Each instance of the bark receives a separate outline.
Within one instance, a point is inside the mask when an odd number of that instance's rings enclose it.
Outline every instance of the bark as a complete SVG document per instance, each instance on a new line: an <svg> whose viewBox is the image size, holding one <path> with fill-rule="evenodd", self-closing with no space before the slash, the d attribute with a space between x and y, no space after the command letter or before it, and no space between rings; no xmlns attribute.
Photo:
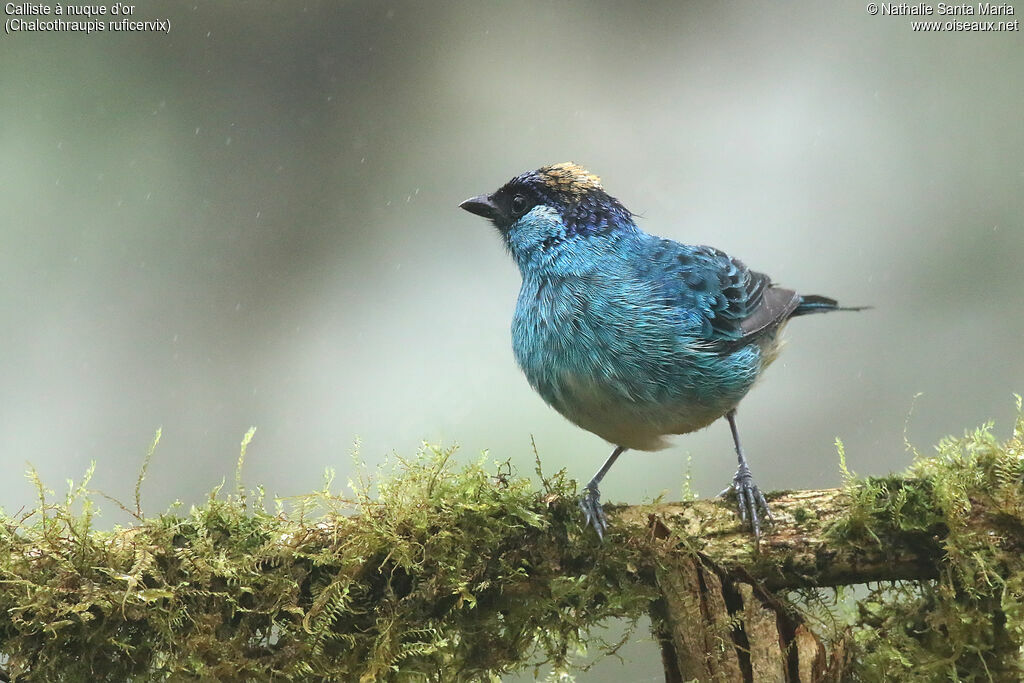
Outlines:
<svg viewBox="0 0 1024 683"><path fill-rule="evenodd" d="M941 541L943 529L935 529L925 533L891 531L881 542L837 543L824 532L831 523L848 515L848 500L841 489L783 491L773 495L770 502L774 522L765 525L760 543L755 543L748 526L742 525L730 507L718 499L620 508L614 515L619 522L636 528L635 533L652 533L661 538L675 537L689 548L700 552L726 573L738 572L770 591L810 586L826 587L889 580L934 578L937 574L937 561L942 555Z"/></svg>
<svg viewBox="0 0 1024 683"><path fill-rule="evenodd" d="M934 578L941 553L941 532L893 534L882 542L844 544L827 537L824 531L832 521L843 517L849 502L840 489L777 493L770 502L774 518L758 544L729 508L716 500L623 508L615 514L619 522L665 540L665 554L658 559L655 580L662 596L651 609L654 634L660 644L667 683L698 681L792 681L802 683L823 683L842 680L847 664L845 641L829 643L827 647L796 612L772 592L804 586L837 586L885 580Z"/></svg>

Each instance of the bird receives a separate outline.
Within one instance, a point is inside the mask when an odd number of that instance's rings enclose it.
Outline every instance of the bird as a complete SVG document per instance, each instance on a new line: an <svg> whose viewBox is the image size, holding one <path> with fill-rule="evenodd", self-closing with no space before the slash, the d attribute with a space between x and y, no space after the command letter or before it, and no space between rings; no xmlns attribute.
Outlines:
<svg viewBox="0 0 1024 683"><path fill-rule="evenodd" d="M586 526L592 526L602 542L609 526L598 488L614 462L627 450L654 451L669 446L668 437L697 431L724 417L729 425L739 466L729 486L720 495L735 492L741 524L749 522L755 539L760 540L763 519L772 520L768 503L754 480L740 440L736 422L737 407L781 348L780 331L789 319L803 315L865 308L840 306L834 298L803 294L774 284L768 275L749 269L743 262L713 247L685 244L640 230L633 213L604 190L600 178L572 161L545 166L518 175L493 192L466 199L459 207L492 222L520 271L522 282L511 325L513 353L529 383L543 400L571 422L613 444L615 448L583 490L579 503Z"/></svg>

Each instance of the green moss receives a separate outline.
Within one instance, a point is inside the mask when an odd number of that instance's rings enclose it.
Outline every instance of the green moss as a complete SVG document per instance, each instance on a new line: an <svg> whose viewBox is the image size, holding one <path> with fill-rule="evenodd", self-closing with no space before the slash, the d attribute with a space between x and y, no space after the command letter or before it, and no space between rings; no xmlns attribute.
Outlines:
<svg viewBox="0 0 1024 683"><path fill-rule="evenodd" d="M1024 644L1024 556L1024 421L1018 396L1018 415L1011 438L1001 443L993 434L991 422L958 438L947 438L940 442L933 457L917 456L906 476L852 481L846 486L853 503L849 516L830 529L837 543L885 545L896 530L906 539L918 534L923 543L939 538L943 556L936 558L936 579L875 586L857 604L855 671L859 679L868 681L1019 680L1024 674L1021 649Z"/></svg>
<svg viewBox="0 0 1024 683"><path fill-rule="evenodd" d="M32 514L0 523L0 650L16 680L44 681L205 679L210 680L476 680L534 664L564 670L606 618L642 616L653 594L636 570L638 545L618 536L602 547L580 527L574 486L559 473L538 491L527 479L489 471L482 461L457 469L451 463L451 450L425 448L413 462L399 461L389 477L352 483L356 495L345 499L325 490L293 500L288 510L267 511L260 494L213 495L186 515L169 513L139 520L135 527L106 532L93 529L84 484L60 503L42 502Z"/></svg>
<svg viewBox="0 0 1024 683"><path fill-rule="evenodd" d="M230 495L216 488L205 504L152 517L143 516L137 488L134 527L109 531L95 529L88 479L55 502L38 481L39 503L34 511L0 518L0 652L8 672L20 681L295 680L486 680L523 667L546 666L557 674L571 669L573 657L586 647L616 647L598 640L608 618L637 619L655 599L652 565L662 549L652 535L612 530L604 545L580 525L575 484L559 473L536 486L503 464L454 466L451 451L426 446L412 461L399 459L386 475L359 477L347 498L334 493L329 478L321 491L285 501L265 502L261 490L246 491L239 480ZM835 544L900 552L891 539L941 546L934 579L872 586L862 598L826 608L821 592L804 591L803 609L839 634L848 632L859 680L1015 680L1021 676L1021 647L1024 643L1024 418L1019 415L1010 440L998 442L990 426L941 442L934 457L918 457L906 476L859 480L842 464L851 511L828 530Z"/></svg>

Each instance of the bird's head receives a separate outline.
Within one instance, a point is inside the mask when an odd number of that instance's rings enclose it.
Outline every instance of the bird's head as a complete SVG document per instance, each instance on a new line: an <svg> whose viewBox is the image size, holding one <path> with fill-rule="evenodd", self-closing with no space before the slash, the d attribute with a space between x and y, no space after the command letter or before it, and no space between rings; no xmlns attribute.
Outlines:
<svg viewBox="0 0 1024 683"><path fill-rule="evenodd" d="M490 220L499 231L513 255L521 264L553 250L568 242L637 231L632 215L619 201L605 192L599 178L574 163L560 163L524 173L514 178L494 192L471 198L461 203L461 208Z"/></svg>

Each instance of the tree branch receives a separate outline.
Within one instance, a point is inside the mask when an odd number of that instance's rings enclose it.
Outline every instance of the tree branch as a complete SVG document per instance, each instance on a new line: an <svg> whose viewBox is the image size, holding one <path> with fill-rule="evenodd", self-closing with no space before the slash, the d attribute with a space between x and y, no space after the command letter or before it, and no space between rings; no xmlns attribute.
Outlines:
<svg viewBox="0 0 1024 683"><path fill-rule="evenodd" d="M38 509L0 518L0 654L13 680L163 680L180 677L226 680L476 680L542 662L566 671L583 643L598 650L602 623L651 614L668 680L782 680L820 683L841 680L854 657L859 671L891 670L896 680L970 679L979 670L998 680L1019 679L1024 618L1019 599L1024 581L1024 416L1005 444L997 441L986 428L940 443L936 457L916 461L909 476L852 481L842 490L790 491L768 496L775 516L758 546L725 500L608 508L611 526L603 544L580 520L576 483L559 473L536 484L479 461L456 469L449 450L426 448L415 461L399 460L393 476L351 484L355 497L343 498L325 490L268 506L259 490L221 495L218 487L204 504L152 517L140 515L134 528L95 530L90 492L80 485L59 502L48 502L41 482ZM854 639L833 628L818 638L785 590L883 581L858 600Z"/></svg>
<svg viewBox="0 0 1024 683"><path fill-rule="evenodd" d="M769 497L774 522L766 526L760 544L756 544L748 527L740 523L731 503L721 500L709 500L624 507L610 510L610 516L636 533L651 533L657 538L675 537L684 546L705 556L727 572L741 572L771 590L810 586L827 587L879 581L934 578L937 574L937 561L942 553L941 541L944 531L940 523L927 530L884 529L885 538L838 543L834 533L835 527L851 517L851 498L841 489L776 492ZM893 479L891 485L902 486L902 480Z"/></svg>

